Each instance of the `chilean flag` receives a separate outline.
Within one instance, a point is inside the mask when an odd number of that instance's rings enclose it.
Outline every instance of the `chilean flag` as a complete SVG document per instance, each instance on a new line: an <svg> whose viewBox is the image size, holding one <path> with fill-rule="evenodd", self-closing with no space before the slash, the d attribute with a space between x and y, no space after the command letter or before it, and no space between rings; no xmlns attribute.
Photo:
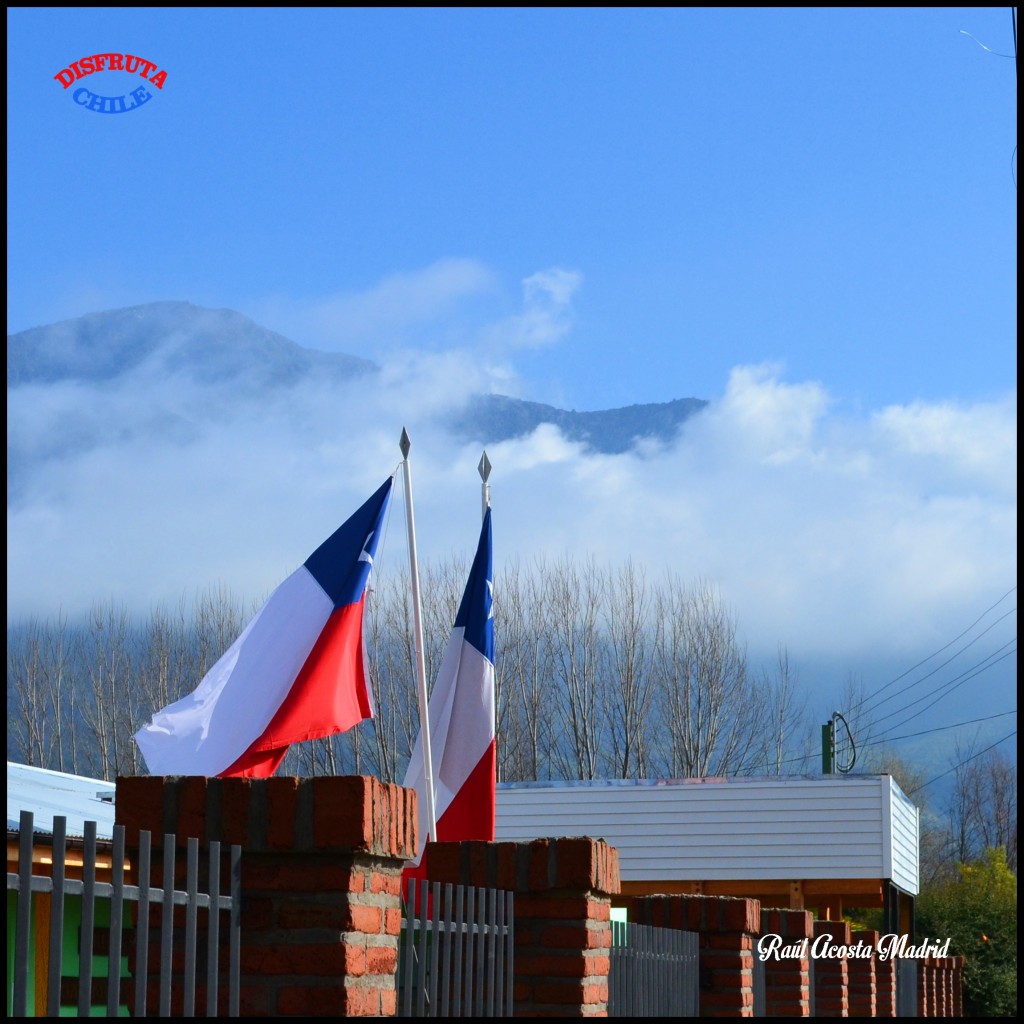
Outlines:
<svg viewBox="0 0 1024 1024"><path fill-rule="evenodd" d="M156 713L150 723L134 735L151 774L270 777L281 763L290 744L343 732L373 714L364 663L362 628L364 593L393 485L393 476L292 574L280 584L238 638L190 694Z"/></svg>
<svg viewBox="0 0 1024 1024"><path fill-rule="evenodd" d="M474 839L494 841L495 829L496 738L495 725L494 652L492 601L492 544L491 509L486 510L478 547L452 631L429 702L428 709L432 762L435 778L435 809L439 842ZM421 739L417 738L403 785L418 791L420 845L414 864L420 863L427 834L425 787ZM406 876L422 877L424 865L406 870Z"/></svg>

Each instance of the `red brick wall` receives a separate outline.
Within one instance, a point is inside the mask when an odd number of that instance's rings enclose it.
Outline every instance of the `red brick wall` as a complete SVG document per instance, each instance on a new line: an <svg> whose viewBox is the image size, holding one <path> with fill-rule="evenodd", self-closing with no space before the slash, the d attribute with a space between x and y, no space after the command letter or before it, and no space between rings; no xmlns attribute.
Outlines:
<svg viewBox="0 0 1024 1024"><path fill-rule="evenodd" d="M888 955L885 960L875 957L875 985L876 1003L875 1016L891 1018L896 1016L896 958Z"/></svg>
<svg viewBox="0 0 1024 1024"><path fill-rule="evenodd" d="M231 779L119 778L116 795L116 820L125 825L129 859L137 849L139 830L149 830L158 842L165 832L174 833L181 848L194 836L204 848L209 841L242 845L242 897L241 1012L247 1016L287 1016L394 1015L397 955L401 916L399 896L402 867L415 848L416 793L366 777ZM159 960L150 952L150 970L158 969ZM160 865L155 858L154 882L159 885ZM180 999L181 985L175 985L175 997ZM178 857L179 875L186 858Z"/></svg>
<svg viewBox="0 0 1024 1024"><path fill-rule="evenodd" d="M868 959L854 957L848 960L848 985L849 1017L873 1017L877 1015L877 979L876 975L878 963L877 952ZM879 935L876 930L854 931L851 936L853 945L876 951Z"/></svg>
<svg viewBox="0 0 1024 1024"><path fill-rule="evenodd" d="M610 897L620 889L618 852L601 840L564 838L519 843L494 843L474 842L429 844L426 851L427 876L431 881L506 889L515 892L514 918L515 946L514 1015L578 1017L607 1016L611 942Z"/></svg>
<svg viewBox="0 0 1024 1024"><path fill-rule="evenodd" d="M802 943L804 955L798 958L783 958L769 957L766 961L766 1016L807 1017L811 1015L811 1001L809 965L809 945L813 937L813 918L811 912L783 909L761 908L761 936L779 935L785 947L795 947Z"/></svg>
<svg viewBox="0 0 1024 1024"><path fill-rule="evenodd" d="M847 960L824 957L815 960L816 1001L816 1015L828 1017L849 1017L848 985L849 980ZM851 943L850 927L846 922L814 921L815 937L828 936L833 944L847 945Z"/></svg>
<svg viewBox="0 0 1024 1024"><path fill-rule="evenodd" d="M761 909L758 900L707 896L673 895L638 897L632 901L632 917L642 924L700 932L700 969L701 977L700 1016L753 1016L753 962L756 937L761 931Z"/></svg>

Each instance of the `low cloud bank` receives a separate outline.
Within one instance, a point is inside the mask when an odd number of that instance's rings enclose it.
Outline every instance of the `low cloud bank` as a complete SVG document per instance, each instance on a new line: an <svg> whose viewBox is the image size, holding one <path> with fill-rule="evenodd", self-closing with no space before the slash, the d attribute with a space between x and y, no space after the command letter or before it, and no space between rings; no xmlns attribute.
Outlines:
<svg viewBox="0 0 1024 1024"><path fill-rule="evenodd" d="M489 445L497 563L592 556L610 564L630 559L654 577L665 571L711 580L734 610L752 650L771 651L780 643L814 658L906 657L941 646L1016 582L1016 395L976 405L910 403L854 413L816 382L789 381L777 366L740 366L671 446L642 440L626 455L594 455L544 425L526 437ZM103 387L61 383L9 390L9 452L17 453L19 485L8 500L8 617L75 615L110 597L140 611L219 582L241 595L263 597L399 465L398 437L404 425L410 430L420 558L443 558L472 551L480 514L479 443L456 438L445 425L474 391L516 391L516 352L552 343L572 328L571 303L580 275L555 269L527 279L521 310L448 349L387 351L378 377L339 387L316 381L266 394L237 394L144 368ZM488 274L471 262L432 268L440 296L401 278L349 303L349 317L365 324L404 292L412 296L409 316L443 317L446 304L490 286ZM397 568L407 560L401 503L395 505L382 559ZM335 301L309 313L345 323L346 303Z"/></svg>

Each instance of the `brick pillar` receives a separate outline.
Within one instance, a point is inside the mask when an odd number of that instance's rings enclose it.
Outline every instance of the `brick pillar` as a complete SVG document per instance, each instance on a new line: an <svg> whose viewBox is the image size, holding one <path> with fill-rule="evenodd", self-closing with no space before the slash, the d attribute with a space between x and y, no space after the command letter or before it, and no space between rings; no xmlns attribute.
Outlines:
<svg viewBox="0 0 1024 1024"><path fill-rule="evenodd" d="M558 838L519 843L455 842L428 844L426 854L429 881L496 888L514 891L515 975L513 996L515 1016L607 1016L611 942L610 897L620 891L618 851L603 841L586 838Z"/></svg>
<svg viewBox="0 0 1024 1024"><path fill-rule="evenodd" d="M927 970L928 978L928 1016L939 1016L937 1011L938 1005L938 998L940 978L940 973L938 965L938 958L933 956L927 956L927 962L928 966Z"/></svg>
<svg viewBox="0 0 1024 1024"><path fill-rule="evenodd" d="M949 958L953 961L951 969L951 1016L963 1018L963 986L965 959L962 955Z"/></svg>
<svg viewBox="0 0 1024 1024"><path fill-rule="evenodd" d="M932 1017L942 1017L947 1015L945 1004L945 992L946 976L944 958L938 957L933 957L933 998Z"/></svg>
<svg viewBox="0 0 1024 1024"><path fill-rule="evenodd" d="M876 1016L891 1018L896 1016L897 1004L897 958L890 953L887 946L885 960L876 956L874 967L875 972Z"/></svg>
<svg viewBox="0 0 1024 1024"><path fill-rule="evenodd" d="M761 908L761 933L759 941L763 946L768 936L778 936L781 940L780 955L769 955L766 961L766 1016L805 1017L811 1016L811 1001L809 963L809 946L813 936L813 917L809 911ZM759 947L755 947L755 953L759 953Z"/></svg>
<svg viewBox="0 0 1024 1024"><path fill-rule="evenodd" d="M753 972L754 944L761 931L761 909L758 900L737 898L689 895L636 897L632 902L632 912L638 922L655 926L698 932L700 936L699 966L701 978L700 1016L753 1016Z"/></svg>
<svg viewBox="0 0 1024 1024"><path fill-rule="evenodd" d="M952 1016L952 957L946 956L937 958L939 969L940 987L937 997L938 1004L936 1015L946 1017Z"/></svg>
<svg viewBox="0 0 1024 1024"><path fill-rule="evenodd" d="M822 956L815 959L816 991L816 1015L830 1017L849 1017L848 984L849 980L847 959ZM814 921L815 937L827 936L830 945L849 945L851 941L850 926L844 921Z"/></svg>
<svg viewBox="0 0 1024 1024"><path fill-rule="evenodd" d="M946 980L945 1007L945 1015L951 1017L955 1015L954 1010L954 987L956 967L956 958L948 955L945 959L946 970L945 973Z"/></svg>
<svg viewBox="0 0 1024 1024"><path fill-rule="evenodd" d="M878 962L877 953L879 933L873 930L852 932L852 944L859 951L870 951L870 957L854 956L848 959L848 1000L850 1017L877 1017L877 987L876 974Z"/></svg>
<svg viewBox="0 0 1024 1024"><path fill-rule="evenodd" d="M246 1016L393 1016L395 1012L395 978L401 920L400 891L402 866L415 849L416 815L415 792L367 777L241 779L135 777L117 779L116 821L126 826L128 856L137 864L139 830L150 830L156 843L169 831L184 849L190 836L199 839L203 851L210 841L241 845L241 1015ZM175 866L183 873L186 859L180 855ZM154 882L159 885L159 865L154 862ZM151 977L149 993L158 987Z"/></svg>
<svg viewBox="0 0 1024 1024"><path fill-rule="evenodd" d="M932 979L931 958L926 956L921 958L917 961L918 1017L932 1017Z"/></svg>

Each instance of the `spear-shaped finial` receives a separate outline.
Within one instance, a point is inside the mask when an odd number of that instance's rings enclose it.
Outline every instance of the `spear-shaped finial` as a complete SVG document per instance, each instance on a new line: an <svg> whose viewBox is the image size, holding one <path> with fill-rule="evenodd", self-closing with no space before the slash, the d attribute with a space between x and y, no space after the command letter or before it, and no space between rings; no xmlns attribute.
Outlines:
<svg viewBox="0 0 1024 1024"><path fill-rule="evenodd" d="M482 481L482 515L485 516L490 505L490 489L488 481L492 466L484 449L478 466L478 470Z"/></svg>
<svg viewBox="0 0 1024 1024"><path fill-rule="evenodd" d="M411 446L411 440L405 427L403 425L400 441L400 449L403 455L403 459L407 459Z"/></svg>

